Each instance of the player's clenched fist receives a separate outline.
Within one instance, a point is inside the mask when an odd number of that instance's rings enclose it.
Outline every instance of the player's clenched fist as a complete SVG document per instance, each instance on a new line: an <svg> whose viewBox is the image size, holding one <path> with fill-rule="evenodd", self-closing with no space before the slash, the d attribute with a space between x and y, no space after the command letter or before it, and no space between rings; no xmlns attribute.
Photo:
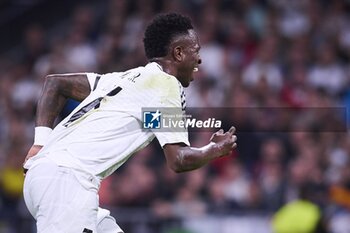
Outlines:
<svg viewBox="0 0 350 233"><path fill-rule="evenodd" d="M43 146L39 145L33 145L28 152L25 159L24 163L30 158L34 156L40 151Z"/></svg>
<svg viewBox="0 0 350 233"><path fill-rule="evenodd" d="M221 129L212 135L212 136L210 140L211 142L215 143L219 151L218 152L219 156L222 156L230 154L231 150L237 147L237 142L236 144L237 138L238 137L234 134L236 130L235 131L235 127L232 126L226 133Z"/></svg>

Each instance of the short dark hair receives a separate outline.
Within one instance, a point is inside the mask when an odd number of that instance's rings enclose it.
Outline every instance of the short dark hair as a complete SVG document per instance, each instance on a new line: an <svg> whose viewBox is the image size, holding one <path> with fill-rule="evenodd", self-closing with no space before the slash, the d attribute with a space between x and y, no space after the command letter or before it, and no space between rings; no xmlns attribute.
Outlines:
<svg viewBox="0 0 350 233"><path fill-rule="evenodd" d="M145 31L143 42L144 42L144 46L146 57L149 59L158 57L162 57L166 56L168 52L169 46L174 37L183 34L187 34L189 29L193 29L192 23L190 18L177 13L168 13L166 14L160 14L155 17L147 27Z"/></svg>

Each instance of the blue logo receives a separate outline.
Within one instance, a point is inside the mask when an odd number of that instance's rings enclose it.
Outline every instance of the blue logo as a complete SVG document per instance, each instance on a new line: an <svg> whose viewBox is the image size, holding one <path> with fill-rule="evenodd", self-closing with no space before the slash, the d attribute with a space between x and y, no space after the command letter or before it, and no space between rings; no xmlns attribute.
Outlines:
<svg viewBox="0 0 350 233"><path fill-rule="evenodd" d="M147 111L143 112L143 128L146 129L157 129L161 128L161 113L158 109L157 111Z"/></svg>

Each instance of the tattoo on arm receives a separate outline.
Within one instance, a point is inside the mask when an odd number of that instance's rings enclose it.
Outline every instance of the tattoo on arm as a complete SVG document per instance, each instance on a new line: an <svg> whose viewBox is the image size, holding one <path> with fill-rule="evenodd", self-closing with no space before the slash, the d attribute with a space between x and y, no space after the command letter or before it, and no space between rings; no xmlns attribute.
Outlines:
<svg viewBox="0 0 350 233"><path fill-rule="evenodd" d="M176 172L183 172L193 170L203 166L211 160L217 156L215 152L212 143L207 145L199 148L186 146L178 144L169 144L164 147L164 150L168 165L170 166L170 168Z"/></svg>
<svg viewBox="0 0 350 233"><path fill-rule="evenodd" d="M37 105L36 120L36 126L46 126L52 128L54 124L56 118L61 111L67 99L71 98L78 101L82 101L89 95L90 91L90 86L87 78L85 74L61 74L56 75L51 75L47 76L45 82L42 93Z"/></svg>

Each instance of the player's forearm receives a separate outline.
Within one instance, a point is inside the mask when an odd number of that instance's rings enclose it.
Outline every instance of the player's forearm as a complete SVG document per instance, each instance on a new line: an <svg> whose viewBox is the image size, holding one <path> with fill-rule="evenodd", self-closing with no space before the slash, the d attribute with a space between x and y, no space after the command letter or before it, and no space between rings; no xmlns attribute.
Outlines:
<svg viewBox="0 0 350 233"><path fill-rule="evenodd" d="M217 144L213 143L209 143L209 144L205 146L200 148L190 147L180 147L178 150L175 163L173 163L173 165L172 169L176 172L184 172L193 170L201 167L205 165L212 160L219 157L224 155L220 150Z"/></svg>
<svg viewBox="0 0 350 233"><path fill-rule="evenodd" d="M237 138L234 134L236 128L232 127L226 133L221 129L217 132L213 134L208 145L200 148L195 148L187 146L183 143L165 144L163 147L164 153L166 157L168 166L175 172L183 172L193 170L201 167L206 164L210 161L214 159L225 155L229 155L233 149L237 147L237 143L236 142Z"/></svg>
<svg viewBox="0 0 350 233"><path fill-rule="evenodd" d="M85 74L58 74L54 75L50 75L46 77L42 93L37 105L36 120L36 126L44 126L52 128L54 125L55 120L63 108L65 103L68 98L71 98L76 100L81 101L90 93L90 86L87 79Z"/></svg>

